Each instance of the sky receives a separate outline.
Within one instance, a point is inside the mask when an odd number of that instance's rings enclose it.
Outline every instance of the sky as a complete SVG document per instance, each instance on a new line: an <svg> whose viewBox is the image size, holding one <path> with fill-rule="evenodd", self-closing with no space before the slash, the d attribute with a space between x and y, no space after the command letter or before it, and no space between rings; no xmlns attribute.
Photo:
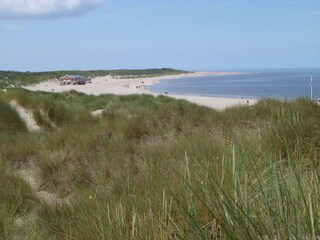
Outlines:
<svg viewBox="0 0 320 240"><path fill-rule="evenodd" d="M0 0L0 70L29 71L117 69L172 68L188 70L231 70L285 68L320 68L320 0Z"/></svg>

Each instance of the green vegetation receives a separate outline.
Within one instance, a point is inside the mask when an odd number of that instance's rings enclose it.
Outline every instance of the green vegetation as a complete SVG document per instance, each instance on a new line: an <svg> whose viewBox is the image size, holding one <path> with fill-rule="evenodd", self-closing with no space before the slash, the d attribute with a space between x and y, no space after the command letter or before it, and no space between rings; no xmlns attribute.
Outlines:
<svg viewBox="0 0 320 240"><path fill-rule="evenodd" d="M161 69L154 69L132 70L99 70L81 71L77 70L63 71L39 72L26 72L4 71L0 71L0 89L4 88L25 85L37 83L51 79L58 78L67 74L73 74L82 75L90 77L96 77L110 75L114 77L118 77L120 78L124 77L128 78L147 77L153 77L157 76L179 74L184 73L184 71L167 68L163 68Z"/></svg>
<svg viewBox="0 0 320 240"><path fill-rule="evenodd" d="M221 112L192 104L182 100L178 101L162 96L156 97L145 95L117 96L113 95L89 96L73 91L59 94L34 92L9 88L6 93L0 93L0 107L7 110L0 112L1 123L12 123L13 127L2 127L0 133L0 183L3 187L0 192L0 234L3 239L303 239L316 239L320 235L320 109L317 104L305 99L291 101L261 100L254 106L233 107ZM32 109L36 120L43 130L39 132L27 132L15 113L7 104L13 99L26 108ZM20 171L28 171L37 184L28 184ZM94 117L90 113L99 109L105 110L101 115Z"/></svg>
<svg viewBox="0 0 320 240"><path fill-rule="evenodd" d="M4 101L0 98L0 132L22 132L26 131L26 127L25 123L21 120L17 112L10 106Z"/></svg>

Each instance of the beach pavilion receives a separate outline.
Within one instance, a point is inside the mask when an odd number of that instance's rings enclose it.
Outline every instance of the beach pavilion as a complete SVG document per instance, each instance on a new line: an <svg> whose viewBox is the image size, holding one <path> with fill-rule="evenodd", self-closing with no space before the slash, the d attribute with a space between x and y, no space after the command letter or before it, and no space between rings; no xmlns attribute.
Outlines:
<svg viewBox="0 0 320 240"><path fill-rule="evenodd" d="M69 84L76 85L81 85L86 84L86 83L91 81L91 78L85 76L79 75L68 75L68 74L64 76L59 78L59 81L60 85L71 85Z"/></svg>

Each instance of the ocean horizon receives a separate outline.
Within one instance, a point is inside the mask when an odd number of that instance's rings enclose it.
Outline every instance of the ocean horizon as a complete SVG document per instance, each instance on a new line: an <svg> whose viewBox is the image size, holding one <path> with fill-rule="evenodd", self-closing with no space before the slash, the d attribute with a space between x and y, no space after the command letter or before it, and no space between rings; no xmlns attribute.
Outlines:
<svg viewBox="0 0 320 240"><path fill-rule="evenodd" d="M216 75L197 77L189 77L163 80L156 84L148 87L149 90L156 93L166 93L180 95L205 96L235 98L243 98L256 99L267 98L290 99L301 97L311 98L311 89L310 84L312 75L313 100L320 98L320 68L291 68L289 69L256 69L236 71L237 72L243 72L246 74L222 75Z"/></svg>

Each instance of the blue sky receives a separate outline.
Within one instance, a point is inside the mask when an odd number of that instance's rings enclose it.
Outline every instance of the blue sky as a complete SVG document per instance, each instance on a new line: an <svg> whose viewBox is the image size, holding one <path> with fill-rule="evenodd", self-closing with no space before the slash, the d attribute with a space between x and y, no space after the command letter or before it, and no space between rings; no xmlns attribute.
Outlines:
<svg viewBox="0 0 320 240"><path fill-rule="evenodd" d="M37 71L81 69L125 69L169 67L188 70L228 70L270 68L320 67L320 0L116 0L2 0L0 4L0 70Z"/></svg>

